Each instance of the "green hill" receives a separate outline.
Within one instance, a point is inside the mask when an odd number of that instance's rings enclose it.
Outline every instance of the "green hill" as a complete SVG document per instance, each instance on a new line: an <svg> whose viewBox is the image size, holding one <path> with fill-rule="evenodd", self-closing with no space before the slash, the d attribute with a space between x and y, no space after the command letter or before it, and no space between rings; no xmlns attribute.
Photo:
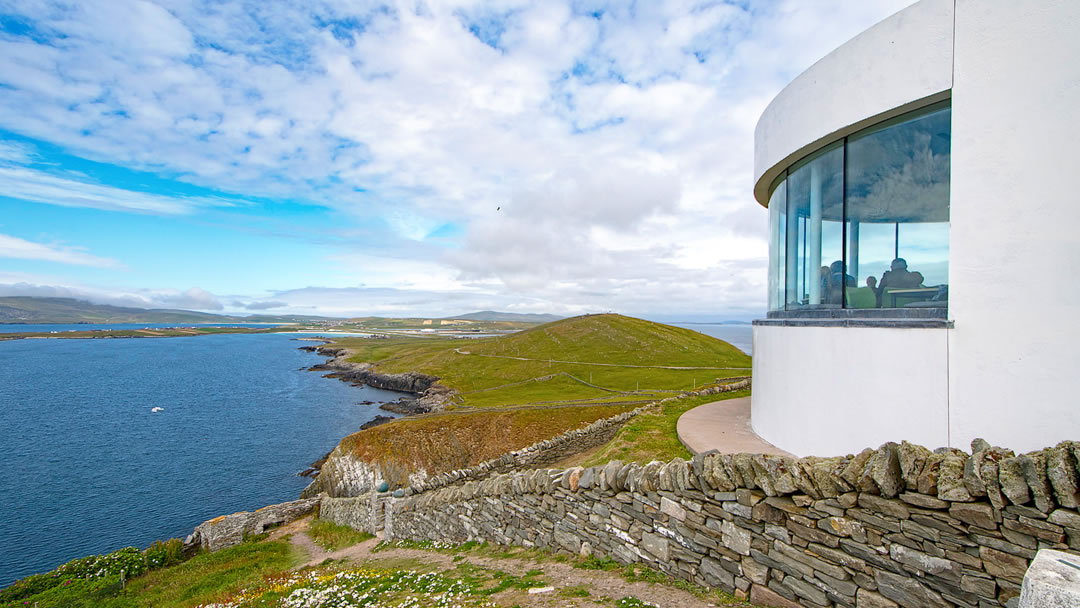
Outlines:
<svg viewBox="0 0 1080 608"><path fill-rule="evenodd" d="M550 323L507 336L473 340L403 338L388 340L343 339L336 342L353 351L352 361L373 363L377 372L394 373L417 371L439 377L442 383L460 392L459 406L472 407L643 401L702 386L724 377L749 375L750 357L724 341L689 330L620 315L606 314L576 317Z"/></svg>
<svg viewBox="0 0 1080 608"><path fill-rule="evenodd" d="M750 357L726 342L694 331L616 314L600 314L576 317L545 324L495 341L476 345L468 350L480 354L633 365L738 367L749 366Z"/></svg>

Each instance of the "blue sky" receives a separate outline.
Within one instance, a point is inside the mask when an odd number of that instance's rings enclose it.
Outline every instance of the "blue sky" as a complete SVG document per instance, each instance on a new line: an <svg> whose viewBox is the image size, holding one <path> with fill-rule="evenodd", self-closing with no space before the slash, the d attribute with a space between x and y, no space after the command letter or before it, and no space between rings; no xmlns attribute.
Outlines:
<svg viewBox="0 0 1080 608"><path fill-rule="evenodd" d="M0 0L0 295L63 295L104 303L231 312L441 316L481 309L568 314L612 310L656 318L750 318L764 310L766 256L765 213L751 197L752 128L765 105L790 79L837 45L909 3L897 1L640 2L470 1L249 3L127 0L83 1L74 6L45 0Z"/></svg>

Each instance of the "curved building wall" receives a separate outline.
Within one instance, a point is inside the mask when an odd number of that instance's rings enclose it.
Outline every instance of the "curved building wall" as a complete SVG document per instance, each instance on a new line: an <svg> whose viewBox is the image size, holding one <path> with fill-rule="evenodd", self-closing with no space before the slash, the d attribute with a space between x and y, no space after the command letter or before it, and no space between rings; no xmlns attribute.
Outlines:
<svg viewBox="0 0 1080 608"><path fill-rule="evenodd" d="M953 102L952 232L950 317L956 321L950 335L950 399L952 440L959 447L978 437L1019 450L1034 450L1064 439L1080 439L1080 237L1080 187L1077 176L1080 159L1080 51L1076 29L1080 21L1080 3L1073 0L1041 0L1037 2L958 0L956 12L956 54Z"/></svg>
<svg viewBox="0 0 1080 608"><path fill-rule="evenodd" d="M786 166L831 141L886 118L945 97L951 84L953 0L923 0L867 30L816 63L790 83L767 107L755 128L755 198L766 205L769 186Z"/></svg>
<svg viewBox="0 0 1080 608"><path fill-rule="evenodd" d="M1080 199L1075 172L1080 160L1080 66L1075 24L1080 22L1080 3L1070 0L1018 3L1007 0L934 0L922 0L850 41L800 75L766 110L756 131L755 196L764 206L775 179L801 159L869 125L948 98L951 104L947 319L927 320L894 311L783 311L755 323L752 425L763 438L795 454L837 455L867 444L903 440L965 448L976 436L1024 452L1080 436L1080 409L1076 405L1080 359L1080 234Z"/></svg>
<svg viewBox="0 0 1080 608"><path fill-rule="evenodd" d="M843 329L818 326L754 326L752 424L754 431L766 441L798 456L829 456L849 454L890 441L906 440L930 447L948 445L948 330L943 328L902 329L873 327Z"/></svg>

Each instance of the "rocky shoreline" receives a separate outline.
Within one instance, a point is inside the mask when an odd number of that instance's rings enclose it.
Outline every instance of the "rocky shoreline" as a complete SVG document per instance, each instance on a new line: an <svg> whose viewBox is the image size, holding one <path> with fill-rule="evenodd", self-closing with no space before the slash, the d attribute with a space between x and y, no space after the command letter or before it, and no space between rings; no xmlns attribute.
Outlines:
<svg viewBox="0 0 1080 608"><path fill-rule="evenodd" d="M325 377L336 378L357 386L367 385L376 388L412 394L414 398L404 397L395 401L382 404L380 409L407 415L430 413L444 410L455 394L453 389L438 383L439 378L417 372L390 374L373 371L371 364L347 361L352 353L344 348L324 344L303 346L299 349L328 357L328 361L310 367L308 371L321 371L328 372Z"/></svg>
<svg viewBox="0 0 1080 608"><path fill-rule="evenodd" d="M332 346L332 342L327 341L322 344L302 346L298 349L329 358L325 362L311 366L308 371L327 372L324 377L338 379L356 386L367 385L376 388L410 394L394 401L382 403L379 409L407 416L443 411L455 394L454 390L438 383L439 378L416 372L389 374L372 371L372 365L367 363L356 363L347 360L353 353L345 348ZM332 453L332 450L298 475L315 479ZM359 430L364 430L390 422L397 418L378 415L373 419L363 424Z"/></svg>

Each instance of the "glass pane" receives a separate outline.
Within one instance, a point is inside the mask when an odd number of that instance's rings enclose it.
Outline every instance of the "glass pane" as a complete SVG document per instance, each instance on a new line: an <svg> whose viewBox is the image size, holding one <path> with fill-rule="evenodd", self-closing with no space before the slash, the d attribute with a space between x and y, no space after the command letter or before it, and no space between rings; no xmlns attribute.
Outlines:
<svg viewBox="0 0 1080 608"><path fill-rule="evenodd" d="M843 146L839 143L826 149L790 171L787 183L788 210L787 214L786 289L786 309L841 307L844 270L842 259L843 159Z"/></svg>
<svg viewBox="0 0 1080 608"><path fill-rule="evenodd" d="M781 181L772 193L769 204L770 230L770 251L768 284L769 294L769 311L782 310L784 302L784 283L783 279L785 266L784 256L785 252L786 206L786 182Z"/></svg>
<svg viewBox="0 0 1080 608"><path fill-rule="evenodd" d="M847 290L846 306L850 308L947 307L951 112L947 106L910 118L902 118L849 139L846 154L847 172L848 272L859 280Z"/></svg>

